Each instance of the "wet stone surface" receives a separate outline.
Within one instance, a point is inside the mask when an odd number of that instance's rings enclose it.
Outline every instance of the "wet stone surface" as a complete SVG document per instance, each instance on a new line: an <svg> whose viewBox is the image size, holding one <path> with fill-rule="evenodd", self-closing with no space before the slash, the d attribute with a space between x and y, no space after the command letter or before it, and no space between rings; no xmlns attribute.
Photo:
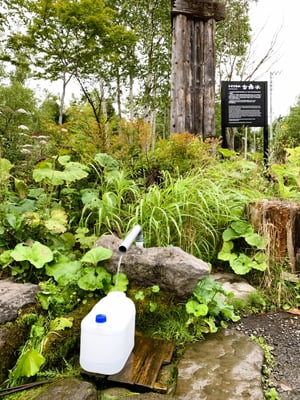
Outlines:
<svg viewBox="0 0 300 400"><path fill-rule="evenodd" d="M238 323L234 325L235 329L248 335L253 335L257 337L263 337L266 344L272 347L271 353L274 357L275 364L270 379L273 383L282 400L300 400L300 316L285 312L272 313L256 315L252 315L242 319Z"/></svg>
<svg viewBox="0 0 300 400"><path fill-rule="evenodd" d="M245 335L233 330L222 330L215 334L207 336L206 340L187 346L184 354L178 365L178 376L176 394L176 398L182 400L260 400L264 399L261 381L261 372L264 356L262 349Z"/></svg>

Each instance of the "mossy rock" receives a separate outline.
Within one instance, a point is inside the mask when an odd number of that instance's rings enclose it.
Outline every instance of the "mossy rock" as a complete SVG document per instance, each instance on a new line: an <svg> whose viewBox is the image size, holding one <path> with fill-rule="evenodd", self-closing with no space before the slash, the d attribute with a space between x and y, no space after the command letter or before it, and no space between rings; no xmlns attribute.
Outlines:
<svg viewBox="0 0 300 400"><path fill-rule="evenodd" d="M12 369L16 362L18 357L18 351L19 347L23 345L27 339L29 334L30 328L26 321L26 316L32 312L36 311L31 307L25 307L22 311L17 319L13 322L8 322L0 326L0 361L1 359L0 368L0 384L2 384L8 377L9 370Z"/></svg>
<svg viewBox="0 0 300 400"><path fill-rule="evenodd" d="M49 334L43 348L43 355L46 360L46 362L42 369L52 369L57 368L61 369L65 359L79 358L80 332L80 326L83 318L91 309L98 300L92 299L90 301L77 307L76 309L64 317L72 319L72 327L57 331L54 331Z"/></svg>

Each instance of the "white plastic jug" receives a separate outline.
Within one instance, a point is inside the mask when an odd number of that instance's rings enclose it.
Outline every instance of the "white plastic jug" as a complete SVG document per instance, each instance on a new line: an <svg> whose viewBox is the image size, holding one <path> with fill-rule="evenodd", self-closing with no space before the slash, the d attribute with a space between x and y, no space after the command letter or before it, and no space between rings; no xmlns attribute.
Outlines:
<svg viewBox="0 0 300 400"><path fill-rule="evenodd" d="M136 312L134 303L123 292L113 291L97 303L90 312L83 319L81 323L80 352L80 365L86 371L100 374L109 375L120 372L125 365L134 347L135 325L135 316Z"/></svg>

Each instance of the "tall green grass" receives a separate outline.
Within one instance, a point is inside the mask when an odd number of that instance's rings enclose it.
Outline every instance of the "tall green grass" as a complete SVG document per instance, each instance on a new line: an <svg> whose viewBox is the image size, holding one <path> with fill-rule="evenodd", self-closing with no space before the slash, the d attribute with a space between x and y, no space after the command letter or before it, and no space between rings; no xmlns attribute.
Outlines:
<svg viewBox="0 0 300 400"><path fill-rule="evenodd" d="M255 185L249 186L249 176L244 177L243 172L235 172L235 176L231 177L226 174L226 167L223 163L223 168L214 166L213 170L205 169L194 170L188 175L175 177L168 173L163 173L163 186L153 186L131 205L133 218L129 222L130 226L136 223L142 224L146 246L178 246L188 252L209 262L215 260L220 246L221 236L223 231L231 221L242 218L245 204L256 200L262 196L260 192L255 189ZM256 168L253 163L252 168Z"/></svg>

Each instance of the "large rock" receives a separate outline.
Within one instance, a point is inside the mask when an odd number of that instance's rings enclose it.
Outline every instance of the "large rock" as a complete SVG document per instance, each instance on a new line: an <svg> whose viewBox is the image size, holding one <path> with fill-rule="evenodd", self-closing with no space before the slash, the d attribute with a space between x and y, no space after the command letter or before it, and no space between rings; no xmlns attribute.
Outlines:
<svg viewBox="0 0 300 400"><path fill-rule="evenodd" d="M208 275L210 271L207 263L185 252L178 247L167 247L141 248L133 245L122 257L121 262L121 272L125 273L130 281L145 287L156 284L163 290L174 294L180 298L187 298L192 292L197 283L204 277ZM104 262L104 266L110 273L116 273L120 259L119 247L122 242L117 237L110 235L103 235L95 244L95 246L100 246L111 249L113 252L112 258Z"/></svg>
<svg viewBox="0 0 300 400"><path fill-rule="evenodd" d="M249 284L245 279L238 275L231 273L216 273L210 275L211 279L212 279L221 285L223 289L234 294L235 298L238 298L247 301L252 293L256 293L258 291L254 287Z"/></svg>
<svg viewBox="0 0 300 400"><path fill-rule="evenodd" d="M36 294L39 289L39 285L30 284L26 284L16 283L9 279L0 280L0 324L3 324L7 322L12 321L16 319L20 310L26 306L31 304L35 304L36 300Z"/></svg>
<svg viewBox="0 0 300 400"><path fill-rule="evenodd" d="M33 399L37 400L97 400L98 398L97 391L94 385L88 382L73 378L67 378L56 381L51 384L45 387L45 390L40 394Z"/></svg>
<svg viewBox="0 0 300 400"><path fill-rule="evenodd" d="M183 356L178 365L178 376L176 394L176 399L181 400L240 400L244 399L251 400L264 400L262 384L262 367L264 359L264 353L260 346L249 339L248 336L229 330L222 330L217 333L209 335L205 341L188 345Z"/></svg>

